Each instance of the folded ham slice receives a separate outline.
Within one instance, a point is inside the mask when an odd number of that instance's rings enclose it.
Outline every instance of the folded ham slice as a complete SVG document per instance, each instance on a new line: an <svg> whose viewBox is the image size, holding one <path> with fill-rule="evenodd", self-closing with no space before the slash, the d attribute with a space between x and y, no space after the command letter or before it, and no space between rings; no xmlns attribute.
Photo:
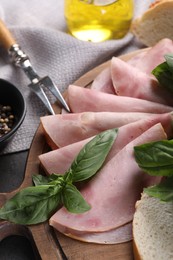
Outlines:
<svg viewBox="0 0 173 260"><path fill-rule="evenodd" d="M105 69L100 73L99 74L94 80L91 86L91 89L99 90L99 91L111 94L116 94L115 91L114 87L113 86L111 75L111 70L109 65L106 69Z"/></svg>
<svg viewBox="0 0 173 260"><path fill-rule="evenodd" d="M63 174L68 170L72 163L75 158L80 151L86 143L87 143L93 138L91 137L75 143L67 145L61 148L42 154L38 157L42 166L47 174L57 173L58 174Z"/></svg>
<svg viewBox="0 0 173 260"><path fill-rule="evenodd" d="M153 116L153 118L143 119L123 126L119 128L117 137L113 146L106 160L107 163L110 159L114 156L126 145L140 135L145 131L154 125L160 122L163 126L166 133L168 137L173 137L173 126L172 128L173 115L170 113L167 114L164 114ZM79 135L77 140L75 133L73 141L73 135L71 135L71 139L69 143L65 146L59 149L52 151L39 155L39 159L43 168L48 174L55 173L63 174L64 172L68 170L71 164L79 152L87 142L88 142L94 137L86 138L82 142ZM55 116L50 116L53 118ZM70 135L70 130L69 133ZM66 132L65 135L66 137Z"/></svg>
<svg viewBox="0 0 173 260"><path fill-rule="evenodd" d="M115 112L134 112L157 113L164 113L172 111L173 109L172 107L150 101L135 98L129 97L119 96L105 93L94 90L79 87L77 86L71 85L68 87L67 94L67 100L72 112L76 113L89 111L98 112L108 111Z"/></svg>
<svg viewBox="0 0 173 260"><path fill-rule="evenodd" d="M168 90L160 86L160 85L157 80L153 76L149 75L144 72L141 71L137 68L132 66L126 62L114 57L111 61L111 67L112 79L115 90L117 95L124 96L133 97L137 98L151 101L167 105L173 106L173 99Z"/></svg>
<svg viewBox="0 0 173 260"><path fill-rule="evenodd" d="M138 54L137 54L128 60L127 62L131 67L136 68L142 72L144 72L151 76L151 72L156 66L165 61L164 56L164 55L168 53L173 52L173 44L172 40L168 39L164 39L160 41L159 41L156 45L151 48L148 48ZM91 86L91 89L95 89L106 93L115 94L115 92L113 86L113 81L111 73L111 65L99 73L99 74L94 80ZM125 69L124 73L127 74L127 72ZM126 78L126 76L123 75L123 78ZM136 76L138 76L137 73Z"/></svg>
<svg viewBox="0 0 173 260"><path fill-rule="evenodd" d="M107 244L117 244L127 242L132 240L132 222L131 222L127 224L111 230L102 232L86 232L80 233L72 231L72 233L64 233L65 235L70 237L81 241L90 243Z"/></svg>
<svg viewBox="0 0 173 260"><path fill-rule="evenodd" d="M145 73L151 74L151 72L156 66L165 61L164 56L165 54L173 52L173 42L171 39L165 38L160 41L154 46L153 47L148 49L146 52L138 54L129 60L127 62L133 66L136 67L142 71L147 72Z"/></svg>
<svg viewBox="0 0 173 260"><path fill-rule="evenodd" d="M52 115L41 117L41 121L47 142L53 150L59 148L57 147L62 147L70 144L87 138L97 134L105 130L113 128L118 128L126 124L142 119L158 116L157 114L132 112L127 113L121 112L84 112L82 113L72 113Z"/></svg>
<svg viewBox="0 0 173 260"><path fill-rule="evenodd" d="M68 212L64 207L57 211L50 219L50 224L59 231L70 236L74 232L75 236L80 233L87 232L99 232L108 231L116 228L128 223L132 220L135 208L135 203L140 197L143 187L157 183L161 179L157 177L152 177L142 172L135 161L133 154L133 147L143 143L165 139L166 135L160 123L155 125L131 142L112 158L82 189L81 192L91 206L91 210L82 214L73 214Z"/></svg>

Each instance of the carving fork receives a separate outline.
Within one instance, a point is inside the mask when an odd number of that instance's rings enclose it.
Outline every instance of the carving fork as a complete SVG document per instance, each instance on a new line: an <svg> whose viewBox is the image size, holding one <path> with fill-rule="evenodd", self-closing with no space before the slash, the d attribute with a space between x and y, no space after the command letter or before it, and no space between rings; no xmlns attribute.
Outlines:
<svg viewBox="0 0 173 260"><path fill-rule="evenodd" d="M40 99L44 104L48 110L50 114L55 114L53 109L43 89L43 87L48 88L51 92L58 100L62 107L68 112L70 112L70 110L66 102L61 94L59 90L49 76L46 76L41 78L32 67L29 57L24 53L20 47L16 42L11 33L2 21L1 19L0 22L0 42L3 46L8 52L9 55L16 66L18 66L23 69L23 70L32 83L28 85L31 89Z"/></svg>

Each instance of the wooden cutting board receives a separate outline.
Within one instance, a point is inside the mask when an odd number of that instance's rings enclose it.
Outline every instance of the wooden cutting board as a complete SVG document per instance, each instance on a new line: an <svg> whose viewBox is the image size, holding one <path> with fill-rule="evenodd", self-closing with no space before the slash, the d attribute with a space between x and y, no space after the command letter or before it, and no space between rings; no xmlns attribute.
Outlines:
<svg viewBox="0 0 173 260"><path fill-rule="evenodd" d="M100 260L133 260L133 255L132 242L125 243L114 245L103 245L81 242L67 237L60 233L56 231L46 223L30 226L25 226L13 224L7 221L0 221L0 240L11 235L19 235L27 237L30 241L35 253L36 257L41 257L42 260L68 259L73 260L78 260L82 259L89 260L94 260L98 258ZM9 193L0 193L0 207L11 197L20 190L24 188L32 185L32 174L39 173L42 171L39 164L38 156L49 149L46 144L42 129L40 124L37 130L32 142L28 157L25 173L25 177L23 182L19 188ZM83 87L89 87L98 74L106 67L110 66L110 60L97 67L87 73L73 84ZM146 49L133 52L120 57L121 59L126 60L132 57L141 52L146 51ZM61 111L57 104L54 104L54 108L56 111L56 113L61 113Z"/></svg>

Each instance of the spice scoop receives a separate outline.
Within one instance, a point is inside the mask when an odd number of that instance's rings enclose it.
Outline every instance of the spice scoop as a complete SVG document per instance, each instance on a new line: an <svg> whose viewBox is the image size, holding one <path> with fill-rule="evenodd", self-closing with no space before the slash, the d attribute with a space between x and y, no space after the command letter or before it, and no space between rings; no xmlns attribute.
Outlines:
<svg viewBox="0 0 173 260"><path fill-rule="evenodd" d="M31 84L28 85L31 89L39 98L41 100L48 110L50 114L55 114L51 104L48 99L43 89L43 87L47 88L57 99L63 108L68 112L70 112L70 110L67 104L56 85L54 83L50 78L51 77L47 76L41 78L34 69L31 64L29 57L25 54L21 48L16 42L11 33L5 25L1 19L0 21L0 39L1 43L3 46L8 52L14 64L22 69L30 80Z"/></svg>

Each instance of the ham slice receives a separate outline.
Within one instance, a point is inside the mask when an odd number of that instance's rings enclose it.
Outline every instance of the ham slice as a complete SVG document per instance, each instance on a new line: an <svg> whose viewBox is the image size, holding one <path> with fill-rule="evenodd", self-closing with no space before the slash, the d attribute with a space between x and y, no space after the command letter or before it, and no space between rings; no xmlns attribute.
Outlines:
<svg viewBox="0 0 173 260"><path fill-rule="evenodd" d="M68 212L64 207L57 211L50 219L50 224L59 231L66 234L68 232L70 237L74 230L74 235L85 232L99 232L108 231L114 229L132 221L135 208L135 203L140 197L140 195L144 187L157 183L161 178L156 177L152 177L142 172L135 161L133 155L133 146L148 142L161 140L166 138L166 135L160 123L155 125L131 142L112 158L100 171L97 175L96 175L82 188L81 193L91 206L91 210L82 214L73 214Z"/></svg>
<svg viewBox="0 0 173 260"><path fill-rule="evenodd" d="M132 112L127 113L119 112L84 112L82 113L72 113L52 115L41 117L41 123L43 127L47 142L53 150L59 148L57 147L62 147L70 144L87 138L97 134L102 131L113 128L118 128L126 124L142 119L153 117L158 114L144 113Z"/></svg>
<svg viewBox="0 0 173 260"><path fill-rule="evenodd" d="M93 89L103 92L111 94L116 94L113 85L112 81L111 74L110 66L109 66L100 73L99 74L94 80L91 86L91 89Z"/></svg>
<svg viewBox="0 0 173 260"><path fill-rule="evenodd" d="M165 38L160 41L154 46L152 48L148 49L148 51L143 54L145 55L141 54L137 55L129 60L127 62L133 66L136 67L142 71L146 72L147 74L151 74L151 72L156 66L165 61L164 56L165 54L173 52L173 41L170 39Z"/></svg>
<svg viewBox="0 0 173 260"><path fill-rule="evenodd" d="M93 138L88 138L81 141L73 143L58 149L39 155L39 159L42 166L47 174L57 173L59 174L63 174L68 170L72 163L75 158L80 151L86 143L87 143Z"/></svg>
<svg viewBox="0 0 173 260"><path fill-rule="evenodd" d="M130 97L118 96L101 92L94 90L79 87L77 86L71 85L68 87L67 94L67 100L72 112L77 113L89 111L98 112L108 111L115 112L134 112L157 113L162 113L171 112L173 109L172 107L150 101L134 98Z"/></svg>
<svg viewBox="0 0 173 260"><path fill-rule="evenodd" d="M133 97L141 99L143 99L167 105L173 106L173 99L168 90L160 86L157 80L152 76L145 73L141 71L137 68L132 66L126 62L114 57L111 62L111 67L112 79L115 90L117 95L124 96Z"/></svg>
<svg viewBox="0 0 173 260"><path fill-rule="evenodd" d="M172 40L168 39L164 39L160 41L157 44L151 48L149 48L138 54L137 54L126 62L127 63L132 67L138 68L137 69L150 75L151 77L151 71L159 64L165 61L164 56L164 55L168 53L173 52L173 44ZM94 80L91 86L91 89L95 89L105 93L116 94L113 85L111 71L111 66L107 66L109 67L107 68L102 71L98 75ZM136 76L138 76L137 73ZM123 77L124 79L124 74Z"/></svg>
<svg viewBox="0 0 173 260"><path fill-rule="evenodd" d="M113 229L108 231L102 232L88 232L80 233L72 231L73 232L69 234L69 229L67 233L64 232L65 235L78 240L85 242L103 244L117 244L127 242L131 240L132 240L132 224L131 222L127 224L118 228Z"/></svg>
<svg viewBox="0 0 173 260"><path fill-rule="evenodd" d="M116 154L127 144L143 133L145 131L157 123L161 122L168 137L172 137L172 121L173 117L171 113L169 114L163 114L152 117L154 118L143 119L126 125L119 128L117 137L113 146L106 160L106 162L110 160ZM90 141L92 137L85 139L82 142L79 135L77 142L75 137L75 142L71 143L72 141L67 145L59 149L42 154L39 157L41 164L45 171L49 174L54 173L58 173L62 174L69 169L71 164L79 152L83 147L86 143Z"/></svg>

